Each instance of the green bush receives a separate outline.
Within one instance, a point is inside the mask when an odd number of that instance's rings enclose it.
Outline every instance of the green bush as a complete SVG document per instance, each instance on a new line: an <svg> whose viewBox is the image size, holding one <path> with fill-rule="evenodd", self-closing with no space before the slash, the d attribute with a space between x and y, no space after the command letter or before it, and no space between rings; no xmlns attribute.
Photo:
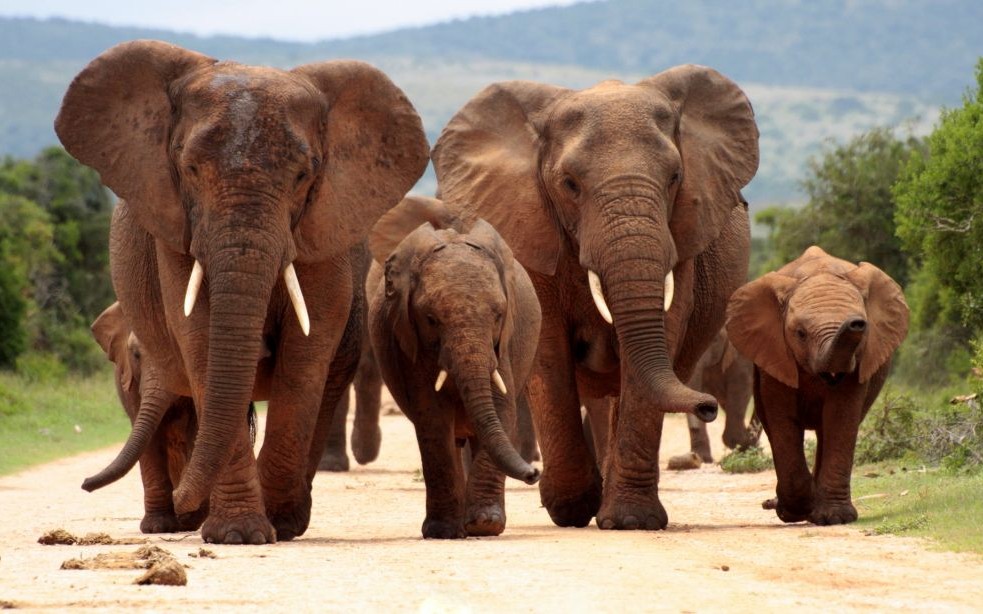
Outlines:
<svg viewBox="0 0 983 614"><path fill-rule="evenodd" d="M772 469L774 465L771 457L765 454L761 447L756 446L738 450L734 450L725 456L720 460L720 465L723 470L728 473L758 473Z"/></svg>
<svg viewBox="0 0 983 614"><path fill-rule="evenodd" d="M16 370L25 380L36 383L51 382L63 379L66 375L68 370L59 357L53 353L29 352L17 358Z"/></svg>
<svg viewBox="0 0 983 614"><path fill-rule="evenodd" d="M8 368L15 365L17 357L24 351L26 344L26 331L23 324L23 320L26 308L26 302L21 295L21 286L12 270L0 265L0 367Z"/></svg>

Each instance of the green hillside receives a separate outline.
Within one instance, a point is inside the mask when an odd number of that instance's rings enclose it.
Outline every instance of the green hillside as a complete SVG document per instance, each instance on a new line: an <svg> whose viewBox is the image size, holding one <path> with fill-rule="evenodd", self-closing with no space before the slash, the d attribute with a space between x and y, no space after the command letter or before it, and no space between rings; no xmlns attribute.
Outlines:
<svg viewBox="0 0 983 614"><path fill-rule="evenodd" d="M937 115L937 105L958 102L974 59L983 53L983 38L975 31L983 21L983 3L967 0L920 2L904 0L809 2L694 0L686 3L636 0L612 0L460 21L369 36L311 44L228 37L213 37L67 21L0 18L0 154L29 157L56 141L51 125L62 95L72 76L94 56L116 43L136 38L160 38L224 59L286 67L336 57L357 57L371 61L387 72L406 91L422 115L431 141L459 105L489 82L520 77L582 88L605 78L635 79L684 61L710 64L742 83L753 101L762 133L762 165L746 196L755 204L801 199L796 186L808 159L827 139L842 140L874 125L896 125L915 117L914 130L925 133ZM417 187L425 192L433 188L431 175Z"/></svg>

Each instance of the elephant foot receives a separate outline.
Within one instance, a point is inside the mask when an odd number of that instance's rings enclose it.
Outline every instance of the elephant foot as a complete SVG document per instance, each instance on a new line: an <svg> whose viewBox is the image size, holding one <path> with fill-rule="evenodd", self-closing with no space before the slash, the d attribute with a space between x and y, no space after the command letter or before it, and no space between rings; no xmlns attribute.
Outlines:
<svg viewBox="0 0 983 614"><path fill-rule="evenodd" d="M321 471L338 472L347 472L350 468L350 463L346 453L343 451L339 454L331 453L326 451L322 456L317 469Z"/></svg>
<svg viewBox="0 0 983 614"><path fill-rule="evenodd" d="M795 501L789 502L777 497L774 508L779 519L786 523L792 523L801 522L809 519L812 506L810 501Z"/></svg>
<svg viewBox="0 0 983 614"><path fill-rule="evenodd" d="M207 502L197 511L177 515L178 531L194 531L198 530L206 519L208 515L209 508Z"/></svg>
<svg viewBox="0 0 983 614"><path fill-rule="evenodd" d="M487 505L473 506L469 508L466 514L465 529L468 535L473 536L495 536L499 535L504 531L506 518L504 510L502 506L496 503Z"/></svg>
<svg viewBox="0 0 983 614"><path fill-rule="evenodd" d="M606 501L601 507L597 514L597 526L603 530L660 530L665 529L668 523L668 514L656 495L653 499L646 501Z"/></svg>
<svg viewBox="0 0 983 614"><path fill-rule="evenodd" d="M304 534L309 525L312 506L312 501L309 491L298 501L285 502L281 504L267 503L267 516L276 530L276 536L281 541L289 541Z"/></svg>
<svg viewBox="0 0 983 614"><path fill-rule="evenodd" d="M541 489L541 499L552 520L557 526L566 527L586 527L598 511L600 507L602 490L600 481L596 480L586 491L572 497L562 497L558 495L552 495L545 489Z"/></svg>
<svg viewBox="0 0 983 614"><path fill-rule="evenodd" d="M140 531L145 534L173 533L183 530L179 526L178 518L173 511L153 512L148 511L140 522Z"/></svg>
<svg viewBox="0 0 983 614"><path fill-rule="evenodd" d="M809 515L808 520L812 523L818 525L830 525L847 524L856 521L858 517L857 511L853 504L849 503L823 503L817 504Z"/></svg>
<svg viewBox="0 0 983 614"><path fill-rule="evenodd" d="M422 526L422 532L424 539L465 539L467 535L463 524L458 520L450 520L426 518Z"/></svg>
<svg viewBox="0 0 983 614"><path fill-rule="evenodd" d="M247 544L258 545L276 542L276 531L264 514L253 513L227 518L210 515L203 524L201 530L203 540L207 543L222 544Z"/></svg>
<svg viewBox="0 0 983 614"><path fill-rule="evenodd" d="M376 425L367 428L361 427L356 423L351 436L351 445L353 454L357 463L361 465L365 465L374 461L377 459L381 445L381 429Z"/></svg>

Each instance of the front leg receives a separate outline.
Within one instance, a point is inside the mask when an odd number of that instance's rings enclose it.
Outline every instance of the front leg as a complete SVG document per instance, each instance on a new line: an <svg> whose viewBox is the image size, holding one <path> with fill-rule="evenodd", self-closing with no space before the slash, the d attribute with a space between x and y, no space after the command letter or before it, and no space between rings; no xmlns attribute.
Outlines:
<svg viewBox="0 0 983 614"><path fill-rule="evenodd" d="M426 515L422 527L422 534L425 539L461 539L467 536L464 524L465 484L461 457L454 438L452 420L443 420L441 416L434 416L438 408L427 408L424 412L420 412L414 424L420 452L426 491Z"/></svg>
<svg viewBox="0 0 983 614"><path fill-rule="evenodd" d="M527 392L536 431L539 435L543 462L543 472L540 482L541 499L553 522L559 526L585 527L597 512L601 498L601 477L584 437L573 362L564 325L558 315L549 313L544 307L542 330L536 364L527 384Z"/></svg>
<svg viewBox="0 0 983 614"><path fill-rule="evenodd" d="M858 514L851 500L850 482L856 442L863 413L863 406L867 386L857 383L855 373L830 390L822 411L822 423L819 432L813 508L809 518L810 522L820 525L844 524L856 521Z"/></svg>
<svg viewBox="0 0 983 614"><path fill-rule="evenodd" d="M754 389L755 409L760 417L771 446L777 477L777 499L774 503L777 515L783 522L799 522L807 519L813 508L813 484L804 453L804 428L797 414L798 401L796 391L756 369Z"/></svg>

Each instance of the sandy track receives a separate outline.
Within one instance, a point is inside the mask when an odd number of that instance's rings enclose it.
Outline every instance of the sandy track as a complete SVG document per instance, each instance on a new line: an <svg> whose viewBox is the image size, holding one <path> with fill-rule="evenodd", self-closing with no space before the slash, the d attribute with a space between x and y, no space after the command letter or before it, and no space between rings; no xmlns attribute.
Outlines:
<svg viewBox="0 0 983 614"><path fill-rule="evenodd" d="M344 474L319 474L314 483L314 507L310 530L300 540L268 546L209 546L218 559L189 558L203 545L197 533L150 538L189 565L186 587L144 587L131 585L140 571L63 571L58 568L65 559L136 548L132 546L40 546L35 541L45 530L61 527L77 534L103 530L115 537L138 537L143 497L137 471L104 490L89 495L79 488L82 478L95 472L114 456L115 448L79 455L0 479L0 598L23 608L87 608L111 611L126 607L171 611L242 609L272 611L347 610L455 612L464 611L745 611L784 608L882 610L900 608L977 611L983 610L983 558L934 551L925 541L888 536L868 537L854 529L782 524L759 504L774 492L773 473L732 477L711 466L692 472L663 472L661 493L671 518L667 532L601 532L597 528L563 529L555 527L540 506L537 489L511 480L507 497L508 527L502 537L454 541L424 541L420 536L425 492L418 476L419 458L410 423L399 415L384 417L382 454L376 463ZM663 457L686 450L685 420L669 418ZM713 439L719 443L719 421Z"/></svg>

